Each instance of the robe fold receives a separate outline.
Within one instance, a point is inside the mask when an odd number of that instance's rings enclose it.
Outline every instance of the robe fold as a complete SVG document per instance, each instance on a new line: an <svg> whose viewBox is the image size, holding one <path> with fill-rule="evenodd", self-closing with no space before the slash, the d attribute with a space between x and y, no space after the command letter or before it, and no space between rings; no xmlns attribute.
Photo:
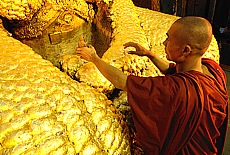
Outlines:
<svg viewBox="0 0 230 155"><path fill-rule="evenodd" d="M215 78L197 71L192 70L187 72L168 74L166 76L148 77L140 77L132 75L128 75L127 84L128 101L131 107L134 123L137 133L138 139L144 150L145 154L155 155L155 154L167 155L186 154L197 155L208 154L206 155L218 154L222 154L224 141L225 141L227 124L228 116L227 118L228 96L226 86L226 77L224 72L217 63L210 59L202 58L202 64L206 66L210 72ZM175 72L175 66L171 66L170 70Z"/></svg>

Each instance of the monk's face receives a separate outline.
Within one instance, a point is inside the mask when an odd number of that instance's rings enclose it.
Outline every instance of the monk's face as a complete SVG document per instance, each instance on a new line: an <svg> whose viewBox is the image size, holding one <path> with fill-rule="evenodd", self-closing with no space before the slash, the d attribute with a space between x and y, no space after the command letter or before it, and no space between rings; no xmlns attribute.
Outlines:
<svg viewBox="0 0 230 155"><path fill-rule="evenodd" d="M179 38L178 37L177 33L180 33L180 29L178 25L177 24L173 24L170 28L167 33L166 32L167 37L165 41L163 43L165 47L166 57L168 60L176 62L180 62L181 60L181 58L183 54L183 44L181 39Z"/></svg>

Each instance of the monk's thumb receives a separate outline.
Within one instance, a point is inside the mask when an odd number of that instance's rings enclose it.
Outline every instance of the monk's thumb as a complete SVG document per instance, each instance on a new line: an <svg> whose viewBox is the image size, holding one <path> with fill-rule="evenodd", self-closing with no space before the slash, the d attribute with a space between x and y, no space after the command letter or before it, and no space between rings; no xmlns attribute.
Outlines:
<svg viewBox="0 0 230 155"><path fill-rule="evenodd" d="M94 47L90 44L86 46L88 46L88 48L92 48Z"/></svg>

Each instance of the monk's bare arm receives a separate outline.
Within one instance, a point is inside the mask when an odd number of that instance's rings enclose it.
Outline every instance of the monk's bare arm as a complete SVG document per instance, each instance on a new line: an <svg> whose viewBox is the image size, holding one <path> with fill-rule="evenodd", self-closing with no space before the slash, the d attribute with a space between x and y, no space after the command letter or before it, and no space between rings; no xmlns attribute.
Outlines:
<svg viewBox="0 0 230 155"><path fill-rule="evenodd" d="M166 73L169 67L169 62L168 62L161 58L157 55L152 52L148 52L151 54L146 55L154 64L164 75Z"/></svg>
<svg viewBox="0 0 230 155"><path fill-rule="evenodd" d="M123 72L116 68L106 63L102 60L99 58L95 58L93 62L101 73L102 73L102 75L106 78L117 88L122 90L126 90L126 83L127 77Z"/></svg>
<svg viewBox="0 0 230 155"><path fill-rule="evenodd" d="M163 74L165 74L169 67L169 62L168 62L161 58L159 56L152 52L146 49L140 45L136 43L132 42L127 42L129 43L124 44L124 48L131 47L133 47L137 50L133 51L129 51L130 54L135 54L139 56L147 56L154 64Z"/></svg>
<svg viewBox="0 0 230 155"><path fill-rule="evenodd" d="M126 76L123 72L116 68L108 64L101 59L100 58L96 53L95 49L91 46L92 47L88 47L78 48L77 51L77 55L78 55L82 58L86 60L95 64L95 65L105 78L106 78L117 88L122 90L126 90L127 89L126 86L127 74Z"/></svg>

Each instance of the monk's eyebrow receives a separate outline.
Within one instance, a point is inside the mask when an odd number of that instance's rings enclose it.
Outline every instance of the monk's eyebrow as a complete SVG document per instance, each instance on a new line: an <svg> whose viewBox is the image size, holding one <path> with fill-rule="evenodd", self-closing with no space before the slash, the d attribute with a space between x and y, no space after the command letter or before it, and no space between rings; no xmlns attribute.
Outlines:
<svg viewBox="0 0 230 155"><path fill-rule="evenodd" d="M166 33L167 37L169 37L168 33Z"/></svg>

